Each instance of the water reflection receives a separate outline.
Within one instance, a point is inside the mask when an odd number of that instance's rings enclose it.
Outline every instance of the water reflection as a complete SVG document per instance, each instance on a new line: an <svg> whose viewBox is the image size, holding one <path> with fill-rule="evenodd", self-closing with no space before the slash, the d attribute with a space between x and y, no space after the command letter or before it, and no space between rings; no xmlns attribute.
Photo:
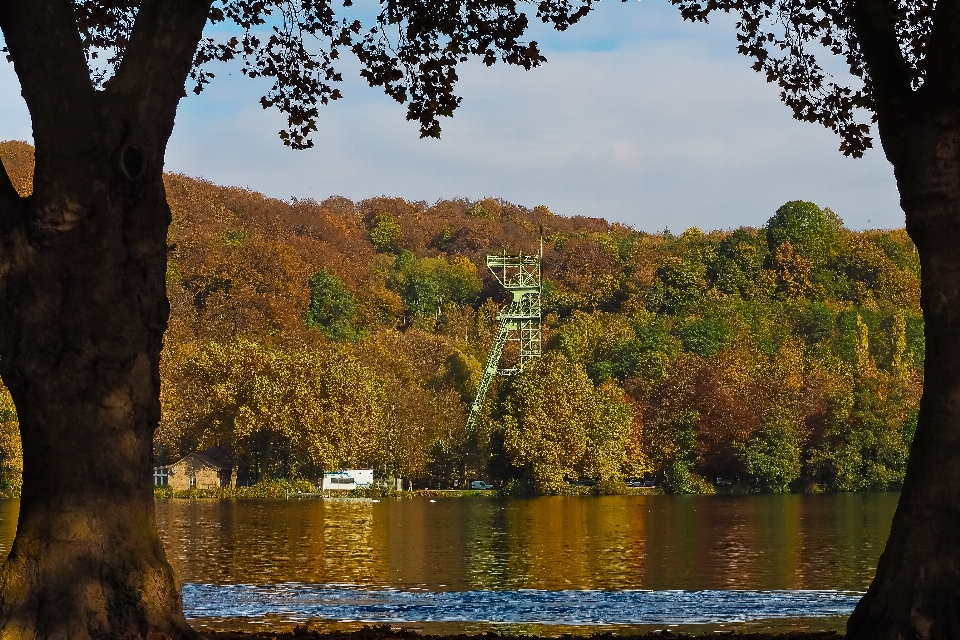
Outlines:
<svg viewBox="0 0 960 640"><path fill-rule="evenodd" d="M419 620L419 630L444 633L498 631L554 634L577 631L579 623L643 632L657 627L643 626L702 617L711 602L714 625L690 625L673 630L691 632L730 629L730 621L742 620L741 631L771 631L840 629L858 596L870 584L899 495L885 494L684 497L676 496L563 497L527 499L365 500L173 500L156 502L158 527L170 561L183 581L186 610L199 628L288 627L295 621L323 619L328 630L359 625L360 619L387 622ZM0 501L0 553L7 554L15 532L19 501ZM802 616L764 627L785 615Z"/></svg>
<svg viewBox="0 0 960 640"><path fill-rule="evenodd" d="M358 585L452 591L533 589L550 590L581 589L688 589L815 589L864 590L868 585L885 542L898 493L820 495L679 497L665 496L555 497L528 499L450 499L431 502L420 497L376 502L356 500L249 501L157 501L158 523L170 560L185 582L261 584L287 582Z"/></svg>

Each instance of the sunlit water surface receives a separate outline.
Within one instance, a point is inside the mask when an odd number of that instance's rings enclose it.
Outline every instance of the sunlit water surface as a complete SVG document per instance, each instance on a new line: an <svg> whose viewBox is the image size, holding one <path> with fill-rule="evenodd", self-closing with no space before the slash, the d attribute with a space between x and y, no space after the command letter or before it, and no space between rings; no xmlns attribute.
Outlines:
<svg viewBox="0 0 960 640"><path fill-rule="evenodd" d="M697 632L729 628L754 630L839 629L872 578L889 529L898 493L764 496L632 496L507 499L492 498L368 500L157 500L158 525L170 560L184 583L184 607L196 626L216 628L285 627L301 621L320 628L352 628L365 623L382 623L434 632L502 630L551 634L605 630L629 632L663 628ZM7 550L15 532L17 501L0 501L0 547Z"/></svg>

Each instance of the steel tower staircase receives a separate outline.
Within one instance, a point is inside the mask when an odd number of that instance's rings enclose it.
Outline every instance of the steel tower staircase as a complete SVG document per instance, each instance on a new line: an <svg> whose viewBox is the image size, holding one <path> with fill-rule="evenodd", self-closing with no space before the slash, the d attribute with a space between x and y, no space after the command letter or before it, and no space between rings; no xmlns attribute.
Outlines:
<svg viewBox="0 0 960 640"><path fill-rule="evenodd" d="M495 341L490 351L485 369L478 388L476 397L471 407L467 423L468 431L472 431L476 425L489 387L495 375L511 375L523 369L529 361L541 355L541 278L542 238L540 249L537 255L508 255L505 250L499 254L494 254L486 256L486 265L504 288L512 293L512 301L497 315L500 321ZM517 342L519 347L519 360L515 367L500 369L500 362L507 342Z"/></svg>

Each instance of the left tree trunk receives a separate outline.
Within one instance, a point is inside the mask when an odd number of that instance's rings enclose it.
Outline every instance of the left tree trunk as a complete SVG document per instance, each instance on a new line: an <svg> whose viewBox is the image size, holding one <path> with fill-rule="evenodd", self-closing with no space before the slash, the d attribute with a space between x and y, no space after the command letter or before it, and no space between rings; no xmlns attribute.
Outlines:
<svg viewBox="0 0 960 640"><path fill-rule="evenodd" d="M0 638L197 637L184 620L179 587L156 532L151 474L153 434L159 420L159 356L168 314L165 286L167 226L170 218L162 183L162 149L119 128L103 127L117 132L90 139L93 147L72 156L38 145L33 196L16 203L4 216L3 272L0 276L0 374L10 390L18 411L23 445L24 481L17 535L0 575Z"/></svg>
<svg viewBox="0 0 960 640"><path fill-rule="evenodd" d="M160 416L159 356L168 314L165 286L167 229L170 219L162 181L163 158L176 111L213 0L138 0L136 18L113 75L100 91L93 87L74 2L67 0L4 0L0 2L0 26L31 117L36 148L33 194L20 199L4 172L0 172L0 375L9 388L19 416L23 449L23 488L17 534L8 558L0 570L0 638L49 639L197 637L183 617L180 589L156 533L151 476L152 438Z"/></svg>

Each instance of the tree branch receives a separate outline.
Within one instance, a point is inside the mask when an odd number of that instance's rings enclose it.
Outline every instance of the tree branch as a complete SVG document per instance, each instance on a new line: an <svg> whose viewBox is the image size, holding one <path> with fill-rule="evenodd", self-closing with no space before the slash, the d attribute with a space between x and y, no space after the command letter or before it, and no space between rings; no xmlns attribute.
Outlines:
<svg viewBox="0 0 960 640"><path fill-rule="evenodd" d="M129 45L114 78L108 82L107 93L123 100L130 100L136 112L129 114L140 122L156 122L165 128L167 137L172 129L176 107L184 92L184 84L193 63L197 47L212 4L212 0L144 0L139 10Z"/></svg>
<svg viewBox="0 0 960 640"><path fill-rule="evenodd" d="M854 27L873 88L873 94L881 139L888 158L892 161L901 154L901 140L904 133L904 125L914 98L909 69L900 49L895 30L895 20L888 0L855 0L854 11Z"/></svg>
<svg viewBox="0 0 960 640"><path fill-rule="evenodd" d="M0 26L7 44L33 123L34 137L37 147L58 145L61 149L72 141L63 137L64 131L70 130L62 124L72 123L79 137L86 132L85 118L90 116L95 91L90 78L71 4L66 0L5 0L0 3ZM55 140L44 140L45 135L57 136ZM48 123L59 125L50 127Z"/></svg>

